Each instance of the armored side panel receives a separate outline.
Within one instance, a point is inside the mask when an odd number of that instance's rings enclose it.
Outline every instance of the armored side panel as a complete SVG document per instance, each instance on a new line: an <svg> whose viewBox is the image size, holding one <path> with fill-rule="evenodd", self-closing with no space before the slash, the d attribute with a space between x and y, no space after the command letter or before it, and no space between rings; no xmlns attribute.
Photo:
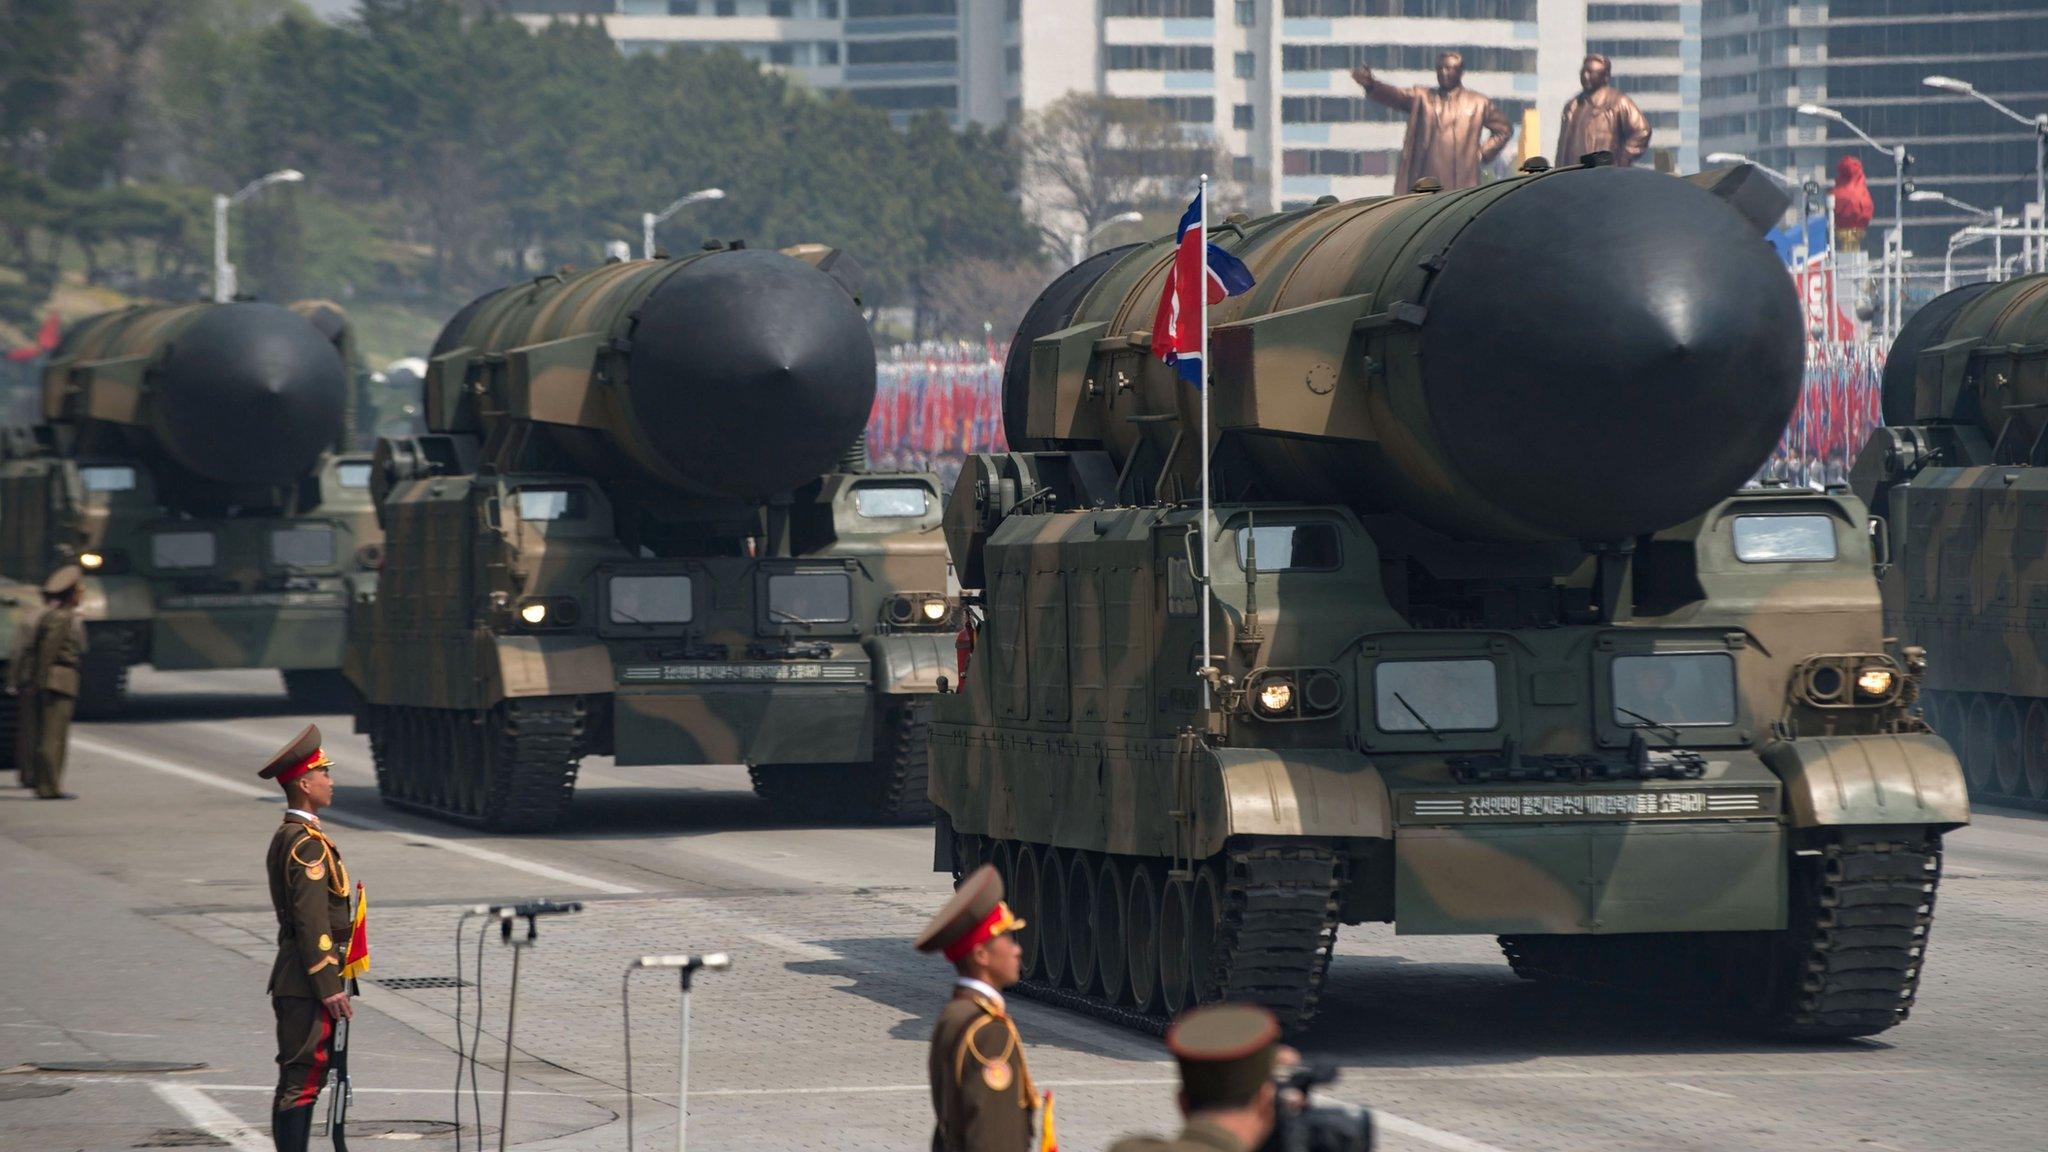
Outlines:
<svg viewBox="0 0 2048 1152"><path fill-rule="evenodd" d="M1971 794L1995 803L2048 809L2048 519L2048 275L1973 285L1947 293L1926 305L1904 327L1887 360L1883 382L1884 426L1876 429L1852 471L1852 481L1881 517L1889 553L1880 565L1890 629L1929 654L1925 717L1961 752Z"/></svg>
<svg viewBox="0 0 2048 1152"><path fill-rule="evenodd" d="M1802 344L1791 287L1757 235L1749 180L1690 181L1598 167L1558 171L1458 192L1329 205L1215 230L1210 239L1244 258L1258 286L1214 309L1207 390L1190 389L1151 354L1148 324L1173 247L1168 241L1097 259L1061 277L1030 312L1005 375L1012 440L1034 451L971 459L946 512L947 540L981 613L964 681L936 703L931 745L937 866L959 873L990 860L1009 876L1031 986L1115 1016L1161 1018L1208 999L1255 999L1297 1025L1313 1013L1338 925L1383 920L1404 933L1497 934L1517 972L1717 1002L1781 1033L1839 1036L1877 1032L1901 1020L1914 999L1941 833L1969 818L1953 755L1913 717L1918 655L1888 651L1862 504L1832 493L1734 492L1773 445L1798 389ZM1835 958L1836 907L1869 907L1874 980ZM1214 511L1199 508L1200 403L1212 403Z"/></svg>
<svg viewBox="0 0 2048 1152"><path fill-rule="evenodd" d="M858 270L836 251L811 245L785 253L721 250L684 259L623 263L501 290L462 309L437 340L425 383L429 436L380 445L378 488L388 556L375 607L358 614L348 657L387 801L497 828L547 828L566 812L579 757L595 751L625 764L746 763L762 795L797 815L927 819L924 736L929 697L955 668L958 599L949 592L938 483L931 475L867 472L858 443L874 393L874 351L849 286Z"/></svg>
<svg viewBox="0 0 2048 1152"><path fill-rule="evenodd" d="M61 564L79 562L87 576L83 605L89 635L80 705L87 716L118 702L129 665L146 662L165 669L278 668L295 700L312 707L346 707L339 676L348 601L373 590L378 535L367 491L368 458L340 456L346 396L344 360L352 348L345 315L333 305L298 311L252 303L131 308L88 320L69 333L43 374L43 425L7 435L0 476L0 572L34 582Z"/></svg>

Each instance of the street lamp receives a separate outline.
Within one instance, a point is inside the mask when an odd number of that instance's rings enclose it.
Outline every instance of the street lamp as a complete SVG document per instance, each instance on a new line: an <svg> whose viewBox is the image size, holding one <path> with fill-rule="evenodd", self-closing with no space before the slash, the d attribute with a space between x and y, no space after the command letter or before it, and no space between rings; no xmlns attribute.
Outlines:
<svg viewBox="0 0 2048 1152"><path fill-rule="evenodd" d="M1744 154L1731 152L1715 152L1707 155L1706 162L1710 164L1744 164L1749 165L1770 176L1789 187L1797 187L1801 182L1788 173L1761 163Z"/></svg>
<svg viewBox="0 0 2048 1152"><path fill-rule="evenodd" d="M655 251L655 228L684 207L698 202L724 199L726 194L720 188L706 188L686 195L674 201L659 213L643 213L643 258L652 259Z"/></svg>
<svg viewBox="0 0 2048 1152"><path fill-rule="evenodd" d="M1928 203L1943 203L1978 216L1988 218L1995 215L1994 210L1981 208L1935 190L1925 189L1917 189L1909 194L1908 199L1913 202Z"/></svg>
<svg viewBox="0 0 2048 1152"><path fill-rule="evenodd" d="M1076 233L1070 239L1070 264L1077 265L1083 260L1096 240L1109 229L1118 225L1142 222L1143 214L1137 211L1125 211L1109 218L1085 233Z"/></svg>
<svg viewBox="0 0 2048 1152"><path fill-rule="evenodd" d="M2002 279L2003 260L2002 249L2003 214L2002 207L1984 209L1936 190L1928 189L1915 189L1908 197L1912 202L1945 204L1970 213L1982 220L1991 220L1994 225L1992 236L1994 247L1991 280ZM1944 293L1953 286L1953 261L1958 239L1973 230L1967 228L1951 236L1944 266Z"/></svg>
<svg viewBox="0 0 2048 1152"><path fill-rule="evenodd" d="M296 183L305 180L304 173L288 168L270 173L244 186L231 196L216 194L214 198L214 261L215 269L213 299L217 303L224 303L233 299L236 287L234 266L229 263L227 225L229 209L269 186L280 183Z"/></svg>
<svg viewBox="0 0 2048 1152"><path fill-rule="evenodd" d="M1967 82L1951 77L1935 75L1923 78L1922 85L1939 90L1972 97L2011 119L2030 127L2035 131L2036 145L2036 203L2043 223L2048 225L2048 112L2030 118L1981 92ZM2035 245L2030 237L2028 244L2031 249Z"/></svg>
<svg viewBox="0 0 2048 1152"><path fill-rule="evenodd" d="M1893 162L1895 177L1894 212L1891 233L1887 238L1887 247L1894 255L1898 266L1892 277L1892 289L1886 298L1886 335L1895 332L1903 302L1902 293L1904 251L1903 240L1903 207L1905 200L1906 172L1911 162L1905 144L1885 145L1878 141L1834 108L1805 102L1797 107L1797 114L1826 120L1843 126L1869 146L1888 155Z"/></svg>

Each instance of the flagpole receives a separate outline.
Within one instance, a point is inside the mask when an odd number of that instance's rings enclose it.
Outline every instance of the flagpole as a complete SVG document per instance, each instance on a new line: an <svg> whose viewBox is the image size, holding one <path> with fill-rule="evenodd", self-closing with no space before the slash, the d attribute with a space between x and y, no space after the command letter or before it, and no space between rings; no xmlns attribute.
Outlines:
<svg viewBox="0 0 2048 1152"><path fill-rule="evenodd" d="M1198 250L1201 255L1201 278L1198 284L1201 377L1198 388L1200 411L1200 489L1202 548L1202 626L1203 706L1205 711L1211 707L1212 682L1206 671L1212 667L1212 610L1211 555L1213 548L1211 479L1210 386L1212 382L1209 357L1209 301L1207 235L1207 172L1199 176L1198 200L1200 204Z"/></svg>

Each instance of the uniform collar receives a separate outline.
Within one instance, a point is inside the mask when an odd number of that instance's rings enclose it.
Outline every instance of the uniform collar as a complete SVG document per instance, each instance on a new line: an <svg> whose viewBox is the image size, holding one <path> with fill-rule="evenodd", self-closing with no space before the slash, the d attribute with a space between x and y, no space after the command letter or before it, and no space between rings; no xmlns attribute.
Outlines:
<svg viewBox="0 0 2048 1152"><path fill-rule="evenodd" d="M313 813L294 808L287 808L285 814L287 819L293 819L316 830L321 827L320 819Z"/></svg>
<svg viewBox="0 0 2048 1152"><path fill-rule="evenodd" d="M1237 1138L1222 1127L1200 1119L1189 1119L1185 1125L1178 1142L1214 1152L1245 1152Z"/></svg>
<svg viewBox="0 0 2048 1152"><path fill-rule="evenodd" d="M1002 994L990 984L975 978L962 976L956 980L956 987L964 988L990 1001L999 1012L1005 1009L1005 1000Z"/></svg>

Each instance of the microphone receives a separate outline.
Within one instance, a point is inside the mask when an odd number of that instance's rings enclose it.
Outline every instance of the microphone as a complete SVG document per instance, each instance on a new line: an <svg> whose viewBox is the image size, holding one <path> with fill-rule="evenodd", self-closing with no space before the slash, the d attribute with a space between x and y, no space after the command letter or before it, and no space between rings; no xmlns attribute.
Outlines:
<svg viewBox="0 0 2048 1152"><path fill-rule="evenodd" d="M582 902L559 903L544 899L515 904L474 905L468 910L471 916L495 916L503 918L573 913L583 910Z"/></svg>
<svg viewBox="0 0 2048 1152"><path fill-rule="evenodd" d="M722 952L695 956L684 954L658 955L644 955L634 962L633 967L649 969L702 969L714 971L726 970L730 964L729 956Z"/></svg>

